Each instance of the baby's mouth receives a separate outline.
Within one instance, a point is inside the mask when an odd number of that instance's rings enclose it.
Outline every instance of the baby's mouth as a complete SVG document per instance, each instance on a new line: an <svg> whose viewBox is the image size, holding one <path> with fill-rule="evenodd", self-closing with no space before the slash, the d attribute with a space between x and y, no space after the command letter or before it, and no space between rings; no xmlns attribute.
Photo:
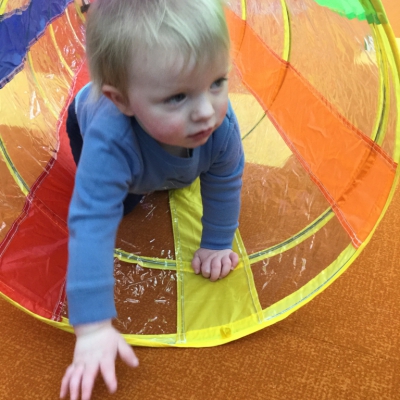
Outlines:
<svg viewBox="0 0 400 400"><path fill-rule="evenodd" d="M214 129L212 127L204 130L203 130L191 135L189 135L190 138L197 139L203 138L211 135Z"/></svg>

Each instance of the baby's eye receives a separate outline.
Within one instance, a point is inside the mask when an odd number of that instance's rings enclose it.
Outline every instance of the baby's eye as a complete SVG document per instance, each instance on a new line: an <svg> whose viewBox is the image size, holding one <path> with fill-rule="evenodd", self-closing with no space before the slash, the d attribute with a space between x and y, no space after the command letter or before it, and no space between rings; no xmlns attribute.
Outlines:
<svg viewBox="0 0 400 400"><path fill-rule="evenodd" d="M221 88L227 80L227 78L223 77L225 78L221 78L213 82L212 86L211 84L211 89Z"/></svg>
<svg viewBox="0 0 400 400"><path fill-rule="evenodd" d="M184 93L180 93L175 95L174 95L170 97L165 100L165 103L170 104L176 104L181 102L186 99L186 95Z"/></svg>

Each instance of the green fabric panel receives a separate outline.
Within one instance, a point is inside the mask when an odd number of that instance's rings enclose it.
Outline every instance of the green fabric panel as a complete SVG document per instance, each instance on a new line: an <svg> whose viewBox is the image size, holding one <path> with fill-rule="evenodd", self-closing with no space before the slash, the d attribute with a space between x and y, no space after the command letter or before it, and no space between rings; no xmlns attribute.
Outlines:
<svg viewBox="0 0 400 400"><path fill-rule="evenodd" d="M327 7L337 13L350 19L356 18L360 20L366 20L370 23L380 24L380 22L377 14L374 8L369 0L313 0L320 5Z"/></svg>

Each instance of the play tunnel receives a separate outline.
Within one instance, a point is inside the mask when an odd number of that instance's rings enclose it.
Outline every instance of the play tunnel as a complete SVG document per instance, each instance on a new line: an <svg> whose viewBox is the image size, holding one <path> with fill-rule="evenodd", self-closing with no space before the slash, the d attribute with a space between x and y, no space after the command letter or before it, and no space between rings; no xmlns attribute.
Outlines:
<svg viewBox="0 0 400 400"><path fill-rule="evenodd" d="M344 272L368 242L391 200L399 173L397 168L400 155L400 60L391 28L380 0L230 0L226 11L232 42L232 67L229 78L230 98L239 120L246 160L243 182L241 215L233 246L240 257L239 266L227 278L214 283L194 274L190 266L191 259L200 242L202 208L198 182L182 190L150 193L121 223L114 251L115 299L118 315L115 325L131 344L151 346L212 346L234 340L278 322L308 302ZM65 290L68 234L67 213L74 182L75 168L65 130L66 110L75 93L89 81L85 60L84 37L85 3L67 0L0 0L0 291L3 297L31 315L59 328L73 331L68 322L68 303Z"/></svg>

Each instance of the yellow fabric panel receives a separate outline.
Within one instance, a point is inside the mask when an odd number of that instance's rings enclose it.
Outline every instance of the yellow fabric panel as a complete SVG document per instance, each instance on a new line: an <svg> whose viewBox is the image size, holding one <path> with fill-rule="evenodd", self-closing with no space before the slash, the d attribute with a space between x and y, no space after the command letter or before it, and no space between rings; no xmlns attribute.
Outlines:
<svg viewBox="0 0 400 400"><path fill-rule="evenodd" d="M2 115L0 126L0 134L3 148L2 152L12 175L24 194L28 194L30 186L36 181L37 177L43 170L45 164L52 154L51 150L57 147L57 139L55 135L57 122L56 114L48 106L48 102L43 93L36 86L34 74L30 67L28 62L20 72L4 87L0 91L0 100Z"/></svg>
<svg viewBox="0 0 400 400"><path fill-rule="evenodd" d="M245 318L255 313L254 312L253 300L249 288L246 272L244 268L238 268L225 278L216 282L211 282L207 279L188 272L183 275L185 297L184 306L184 326L187 331L202 330L221 326L233 329L234 322Z"/></svg>
<svg viewBox="0 0 400 400"><path fill-rule="evenodd" d="M257 100L252 94L248 93L229 93L229 99L235 111L236 116L238 120L242 136L245 136L254 129L255 124L259 122L260 120L265 119L265 112Z"/></svg>
<svg viewBox="0 0 400 400"><path fill-rule="evenodd" d="M230 95L230 100L235 111L243 138L243 145L245 154L246 162L280 168L284 166L287 161L292 154L292 152L267 116L254 96L250 94L234 93ZM273 148L275 151L268 151Z"/></svg>
<svg viewBox="0 0 400 400"><path fill-rule="evenodd" d="M201 221L202 209L202 204L200 194L200 183L198 178L192 185L186 188L170 192L170 203L173 222L176 252L177 252L176 259L180 258L184 265L184 271L191 271L190 263L194 252L199 248L202 229ZM184 248L180 245L184 242Z"/></svg>
<svg viewBox="0 0 400 400"><path fill-rule="evenodd" d="M243 245L240 240L235 240L233 248L244 261L224 279L216 282L211 282L200 275L195 275L191 267L191 260L195 251L199 248L201 233L201 221L202 209L199 180L197 180L189 187L172 193L173 200L171 206L174 225L174 234L176 245L176 256L178 267L178 281L181 285L178 291L182 297L181 307L181 315L177 317L183 319L177 323L184 336L189 332L198 330L205 331L217 328L217 332L221 329L221 337L230 336L233 329L232 323L248 317L257 312L262 313L256 294L247 256ZM215 312L218 307L218 313Z"/></svg>
<svg viewBox="0 0 400 400"><path fill-rule="evenodd" d="M0 90L0 101L2 114L1 119L1 125L10 126L14 128L19 128L26 129L33 128L39 134L46 135L46 140L49 136L46 132L46 128L50 125L55 127L57 120L53 115L49 113L44 105L44 100L36 90L35 84L29 67L26 64L22 71L17 74L7 85ZM57 87L51 88L55 90Z"/></svg>

